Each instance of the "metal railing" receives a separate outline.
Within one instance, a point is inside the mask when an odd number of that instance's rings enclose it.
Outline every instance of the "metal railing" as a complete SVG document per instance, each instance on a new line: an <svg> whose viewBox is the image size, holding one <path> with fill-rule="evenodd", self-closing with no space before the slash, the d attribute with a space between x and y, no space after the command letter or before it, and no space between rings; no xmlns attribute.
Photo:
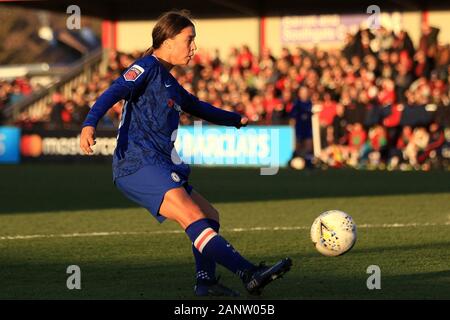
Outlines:
<svg viewBox="0 0 450 320"><path fill-rule="evenodd" d="M72 95L72 90L82 83L88 83L91 79L93 74L102 70L103 51L101 48L94 51L77 62L69 70L66 75L63 75L59 81L50 87L35 93L23 99L12 105L5 108L4 115L8 123L13 123L18 120L21 113L26 112L30 118L37 118L41 117L52 102L52 98L53 94L58 92L70 99Z"/></svg>

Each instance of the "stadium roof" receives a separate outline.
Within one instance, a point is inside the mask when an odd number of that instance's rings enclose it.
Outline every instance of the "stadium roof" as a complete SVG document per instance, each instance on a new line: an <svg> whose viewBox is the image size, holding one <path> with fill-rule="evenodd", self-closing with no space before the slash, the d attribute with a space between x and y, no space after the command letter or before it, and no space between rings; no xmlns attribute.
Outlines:
<svg viewBox="0 0 450 320"><path fill-rule="evenodd" d="M367 7L374 4L374 0L345 0L341 1L331 0L240 0L167 0L160 1L148 0L54 0L43 1L37 0L13 1L7 0L4 4L61 12L65 12L68 6L76 4L81 8L81 13L110 20L126 20L149 19L155 18L165 11L173 9L189 9L195 17L235 17L258 16L291 15L314 14L321 13L325 14L340 13L365 13ZM441 10L445 8L450 8L450 3L440 0L421 1L417 0L386 0L379 3L381 11L406 11L429 10Z"/></svg>

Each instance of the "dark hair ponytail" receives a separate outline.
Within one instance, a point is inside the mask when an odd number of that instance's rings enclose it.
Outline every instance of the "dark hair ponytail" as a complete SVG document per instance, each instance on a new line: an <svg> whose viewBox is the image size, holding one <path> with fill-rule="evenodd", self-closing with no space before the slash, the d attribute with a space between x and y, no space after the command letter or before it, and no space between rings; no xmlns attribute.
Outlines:
<svg viewBox="0 0 450 320"><path fill-rule="evenodd" d="M144 52L143 56L145 56L152 55L154 50L154 49L152 46L150 47Z"/></svg>
<svg viewBox="0 0 450 320"><path fill-rule="evenodd" d="M181 10L179 11L170 11L163 14L158 18L157 22L152 31L152 39L153 43L151 47L147 49L143 56L145 56L153 54L154 50L159 48L163 43L166 39L170 39L174 37L178 34L185 28L190 26L194 27L194 24L191 19L190 12L187 10Z"/></svg>

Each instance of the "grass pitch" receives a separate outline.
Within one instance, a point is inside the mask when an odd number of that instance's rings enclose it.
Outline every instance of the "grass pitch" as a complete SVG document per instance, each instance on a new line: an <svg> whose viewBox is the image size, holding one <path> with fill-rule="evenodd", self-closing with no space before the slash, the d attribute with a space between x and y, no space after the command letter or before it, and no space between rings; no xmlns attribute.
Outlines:
<svg viewBox="0 0 450 320"><path fill-rule="evenodd" d="M221 214L221 233L245 256L256 263L263 260L270 263L289 255L294 263L292 270L282 279L268 286L261 299L450 299L450 172L424 172L333 171L308 171L298 172L284 169L274 176L260 176L258 169L193 168L190 182L194 188L212 202ZM188 237L172 221L159 225L147 211L134 205L112 185L110 165L20 165L0 167L0 299L193 299L194 262ZM344 256L333 258L321 256L313 247L309 238L309 227L317 215L329 209L340 209L352 215L358 227L358 240L354 248ZM81 267L81 290L67 290L67 268L70 264ZM381 290L369 290L366 285L369 265L378 265L381 270ZM247 298L238 279L223 268L219 267L223 282L243 293L243 299Z"/></svg>

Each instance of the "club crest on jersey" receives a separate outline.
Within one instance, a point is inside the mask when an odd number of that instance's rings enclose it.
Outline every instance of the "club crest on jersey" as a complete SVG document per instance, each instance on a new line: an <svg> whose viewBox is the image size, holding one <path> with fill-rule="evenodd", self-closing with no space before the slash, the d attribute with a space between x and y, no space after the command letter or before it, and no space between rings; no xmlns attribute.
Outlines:
<svg viewBox="0 0 450 320"><path fill-rule="evenodd" d="M180 182L180 178L177 173L173 172L172 171L171 176L172 180L175 182Z"/></svg>
<svg viewBox="0 0 450 320"><path fill-rule="evenodd" d="M144 71L144 70L141 66L134 64L136 65L131 66L125 73L124 75L123 75L126 81L135 81Z"/></svg>
<svg viewBox="0 0 450 320"><path fill-rule="evenodd" d="M170 108L173 108L180 113L182 112L182 110L180 106L172 99L169 99L167 103Z"/></svg>

